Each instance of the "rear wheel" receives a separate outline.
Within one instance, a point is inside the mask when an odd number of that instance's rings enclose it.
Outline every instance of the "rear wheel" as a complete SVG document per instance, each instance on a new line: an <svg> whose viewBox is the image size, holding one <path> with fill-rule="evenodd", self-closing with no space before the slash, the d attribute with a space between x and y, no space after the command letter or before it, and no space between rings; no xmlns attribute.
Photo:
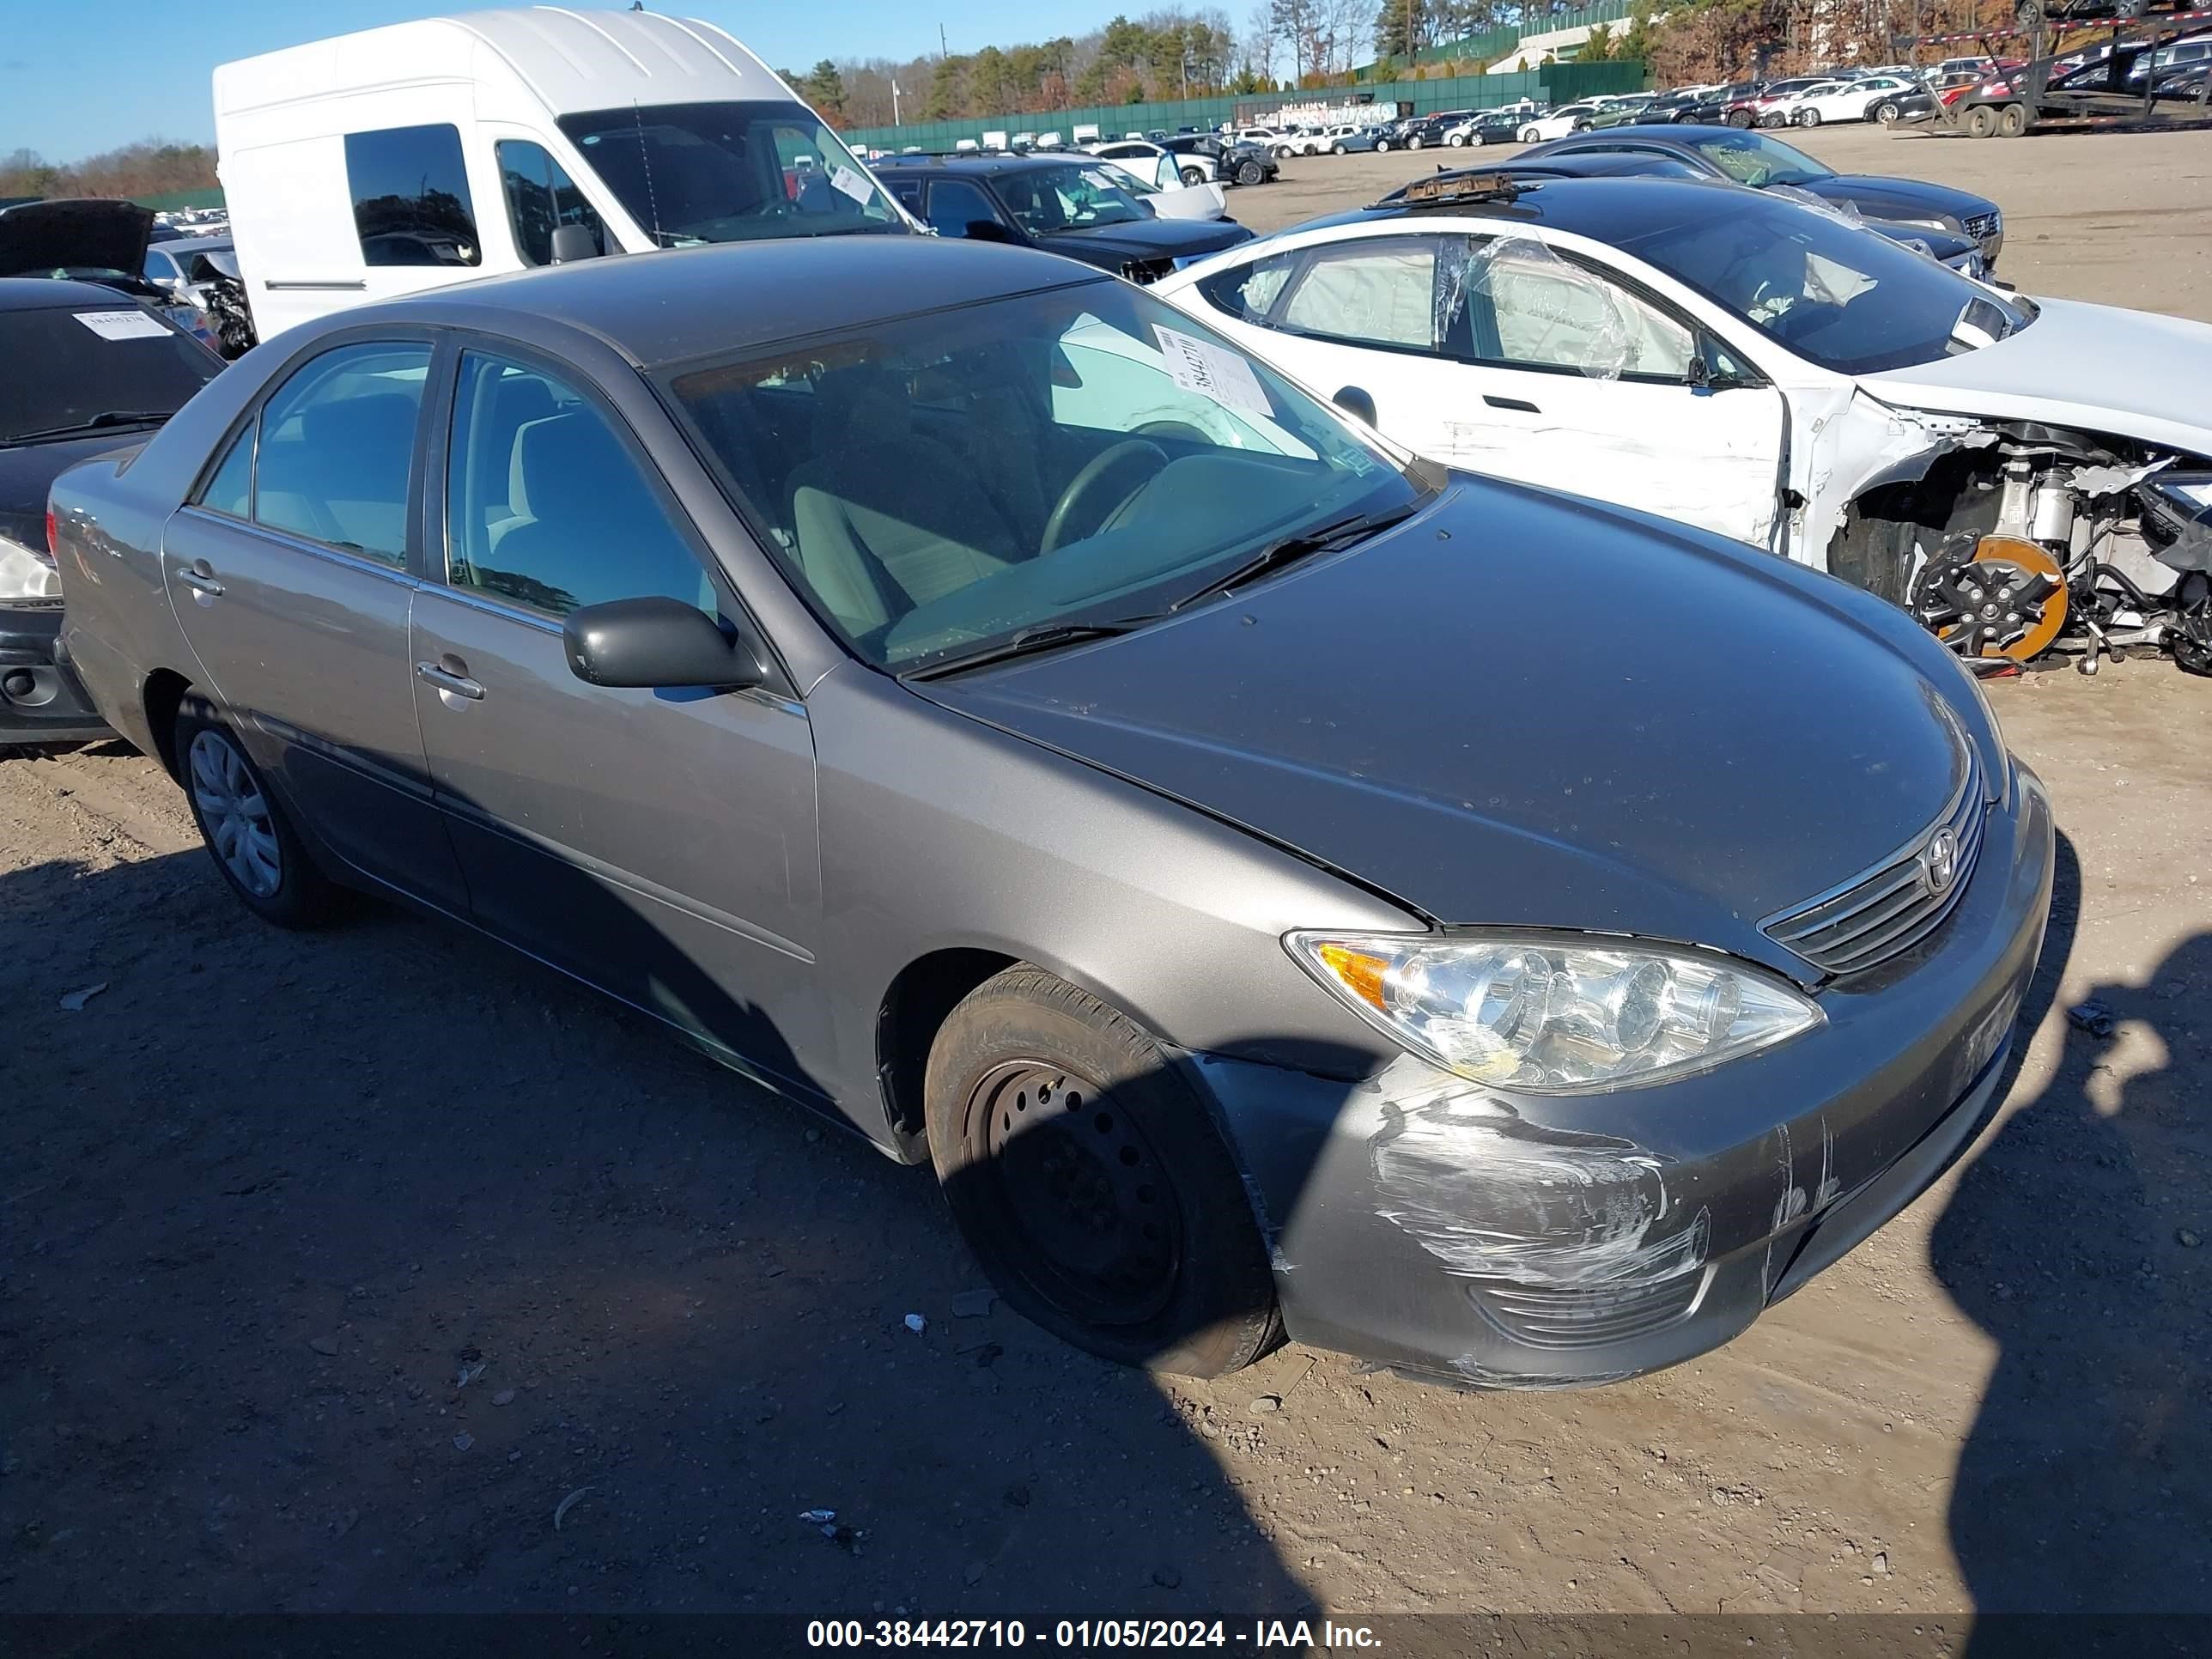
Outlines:
<svg viewBox="0 0 2212 1659"><path fill-rule="evenodd" d="M1195 167L1185 167L1180 170L1180 177L1182 184L1187 187L1195 186L1205 182L1205 174L1202 169Z"/></svg>
<svg viewBox="0 0 2212 1659"><path fill-rule="evenodd" d="M1998 116L1997 129L1999 136L2015 137L2023 134L2027 125L2027 110L2024 104L2014 103L2004 106Z"/></svg>
<svg viewBox="0 0 2212 1659"><path fill-rule="evenodd" d="M307 929L329 921L338 909L339 893L312 863L284 811L233 731L204 699L188 696L179 707L172 739L192 816L224 880L245 907L274 925Z"/></svg>
<svg viewBox="0 0 2212 1659"><path fill-rule="evenodd" d="M1023 964L988 980L953 1010L933 1044L927 1069L926 1108L933 1159L957 1224L996 1287L1015 1310L1078 1346L1118 1362L1194 1376L1219 1376L1255 1360L1280 1338L1271 1267L1238 1169L1204 1105L1155 1040L1116 1011L1041 969Z"/></svg>
<svg viewBox="0 0 2212 1659"><path fill-rule="evenodd" d="M1388 139L1381 139L1376 142L1375 148L1378 153L1388 153L1392 148L1392 143Z"/></svg>
<svg viewBox="0 0 2212 1659"><path fill-rule="evenodd" d="M1416 133L1408 137L1406 147L1410 150L1418 151L1425 146L1421 134Z"/></svg>
<svg viewBox="0 0 2212 1659"><path fill-rule="evenodd" d="M1987 139L1996 131L1998 118L1996 106L1984 104L1972 106L1967 113L1966 125L1968 137L1974 139Z"/></svg>
<svg viewBox="0 0 2212 1659"><path fill-rule="evenodd" d="M1466 140L1463 135L1455 132L1447 135L1446 143L1449 147L1458 148L1465 145Z"/></svg>

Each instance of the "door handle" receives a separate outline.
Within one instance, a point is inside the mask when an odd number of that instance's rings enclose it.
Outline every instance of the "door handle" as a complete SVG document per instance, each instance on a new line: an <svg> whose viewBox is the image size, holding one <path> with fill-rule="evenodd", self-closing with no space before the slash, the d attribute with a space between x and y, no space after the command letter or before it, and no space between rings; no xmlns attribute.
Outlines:
<svg viewBox="0 0 2212 1659"><path fill-rule="evenodd" d="M434 662L419 662L415 665L415 675L441 690L471 701L481 701L484 696L484 688L478 683L461 673L448 670Z"/></svg>
<svg viewBox="0 0 2212 1659"><path fill-rule="evenodd" d="M200 593L211 597L222 596L225 590L223 586L203 563L180 568L178 572L178 579Z"/></svg>
<svg viewBox="0 0 2212 1659"><path fill-rule="evenodd" d="M1490 407L1534 414L1540 413L1537 404L1523 399L1485 393L1483 401Z"/></svg>

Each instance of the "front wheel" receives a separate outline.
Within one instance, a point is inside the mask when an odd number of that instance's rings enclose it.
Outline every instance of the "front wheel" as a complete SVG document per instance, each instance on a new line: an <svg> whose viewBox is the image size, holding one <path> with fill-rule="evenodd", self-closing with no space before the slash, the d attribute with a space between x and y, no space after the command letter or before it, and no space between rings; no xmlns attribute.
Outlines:
<svg viewBox="0 0 2212 1659"><path fill-rule="evenodd" d="M1378 140L1375 147L1377 153L1388 153L1392 148L1391 142L1387 139Z"/></svg>
<svg viewBox="0 0 2212 1659"><path fill-rule="evenodd" d="M1519 136L1520 142L1525 144L1532 144L1541 142L1541 135L1538 128L1532 125L1522 129Z"/></svg>
<svg viewBox="0 0 2212 1659"><path fill-rule="evenodd" d="M1341 143L1333 144L1331 153L1335 155L1342 156L1347 154L1346 147Z"/></svg>
<svg viewBox="0 0 2212 1659"><path fill-rule="evenodd" d="M1446 142L1449 147L1458 148L1465 145L1466 140L1462 135L1455 133L1447 136Z"/></svg>
<svg viewBox="0 0 2212 1659"><path fill-rule="evenodd" d="M1724 118L1726 125L1741 129L1748 129L1753 126L1756 118L1752 111L1741 109L1729 112Z"/></svg>
<svg viewBox="0 0 2212 1659"><path fill-rule="evenodd" d="M1821 113L1816 109L1808 108L1797 112L1794 118L1796 125L1802 129L1809 130L1819 126L1822 120Z"/></svg>
<svg viewBox="0 0 2212 1659"><path fill-rule="evenodd" d="M1985 139L1992 136L1996 129L1998 118L1996 107L1986 104L1973 106L1967 113L1966 129L1969 138Z"/></svg>
<svg viewBox="0 0 2212 1659"><path fill-rule="evenodd" d="M1236 176L1237 181L1241 185L1254 186L1262 183L1266 176L1264 168L1257 161L1248 159L1238 167Z"/></svg>
<svg viewBox="0 0 2212 1659"><path fill-rule="evenodd" d="M190 810L223 879L240 902L261 918L282 927L302 929L320 926L337 915L339 893L311 860L287 816L233 730L204 699L189 696L179 708L173 735L173 752L183 777Z"/></svg>
<svg viewBox="0 0 2212 1659"><path fill-rule="evenodd" d="M1267 1352L1281 1335L1269 1259L1237 1164L1202 1101L1159 1043L1121 1012L1040 968L1020 964L985 982L954 1008L933 1045L926 1073L925 1104L932 1158L954 1218L968 1244L1008 1305L1069 1342L1110 1361L1206 1377L1240 1369Z"/></svg>
<svg viewBox="0 0 2212 1659"><path fill-rule="evenodd" d="M1414 134L1408 138L1407 144L1407 149L1417 151L1424 148L1424 141L1420 134Z"/></svg>
<svg viewBox="0 0 2212 1659"><path fill-rule="evenodd" d="M1878 106L1873 112L1873 118L1886 127L1893 126L1899 120L1901 114L1899 108L1893 101L1885 101Z"/></svg>

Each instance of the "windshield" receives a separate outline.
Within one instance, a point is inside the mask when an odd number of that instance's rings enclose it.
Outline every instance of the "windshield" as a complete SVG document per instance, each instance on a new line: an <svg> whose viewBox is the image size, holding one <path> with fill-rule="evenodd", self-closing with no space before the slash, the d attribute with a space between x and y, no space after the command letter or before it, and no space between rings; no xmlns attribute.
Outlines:
<svg viewBox="0 0 2212 1659"><path fill-rule="evenodd" d="M660 105L561 116L559 125L634 221L660 246L857 232L903 232L909 228L882 189L840 140L802 106L785 100Z"/></svg>
<svg viewBox="0 0 2212 1659"><path fill-rule="evenodd" d="M1792 146L1752 129L1712 128L1684 131L1680 136L1733 181L1758 187L1781 185L1802 185L1834 177L1833 171Z"/></svg>
<svg viewBox="0 0 2212 1659"><path fill-rule="evenodd" d="M1157 614L1281 538L1358 515L1407 511L1433 489L1269 369L1194 321L1127 284L1109 279L877 325L675 375L666 388L793 585L866 660L901 672L979 652L1034 628Z"/></svg>
<svg viewBox="0 0 2212 1659"><path fill-rule="evenodd" d="M2027 325L2035 314L2027 301L1998 295L1920 253L1830 213L1780 198L1748 197L1735 204L1726 216L1704 213L1619 238L1615 244L1715 301L1801 357L1839 374L1860 374L1929 362L1992 343Z"/></svg>
<svg viewBox="0 0 2212 1659"><path fill-rule="evenodd" d="M994 181L1000 197L1023 230L1034 236L1132 222L1153 216L1115 173L1099 165L1072 163L1022 167L999 175Z"/></svg>
<svg viewBox="0 0 2212 1659"><path fill-rule="evenodd" d="M173 413L222 368L204 349L119 297L112 308L88 307L0 312L0 361L9 364L9 374L0 377L0 443L21 434L75 426L109 413Z"/></svg>

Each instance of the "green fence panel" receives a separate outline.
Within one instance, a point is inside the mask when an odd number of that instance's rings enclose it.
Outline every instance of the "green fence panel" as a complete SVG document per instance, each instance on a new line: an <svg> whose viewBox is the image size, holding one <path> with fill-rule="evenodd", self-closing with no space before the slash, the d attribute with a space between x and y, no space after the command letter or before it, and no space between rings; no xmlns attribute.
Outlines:
<svg viewBox="0 0 2212 1659"><path fill-rule="evenodd" d="M854 146L896 151L911 146L927 150L951 150L960 139L979 139L985 131L1034 132L1058 131L1072 145L1074 127L1096 124L1103 136L1118 138L1127 132L1191 126L1209 131L1235 119L1239 106L1265 106L1273 101L1327 100L1335 94L1370 94L1379 113L1394 113L1399 102L1410 102L1416 115L1446 110L1491 108L1531 99L1556 105L1586 97L1638 90L1644 82L1644 64L1636 60L1592 64L1556 64L1512 73L1372 82L1349 88L1102 106L903 124L898 126L852 129L842 135Z"/></svg>

